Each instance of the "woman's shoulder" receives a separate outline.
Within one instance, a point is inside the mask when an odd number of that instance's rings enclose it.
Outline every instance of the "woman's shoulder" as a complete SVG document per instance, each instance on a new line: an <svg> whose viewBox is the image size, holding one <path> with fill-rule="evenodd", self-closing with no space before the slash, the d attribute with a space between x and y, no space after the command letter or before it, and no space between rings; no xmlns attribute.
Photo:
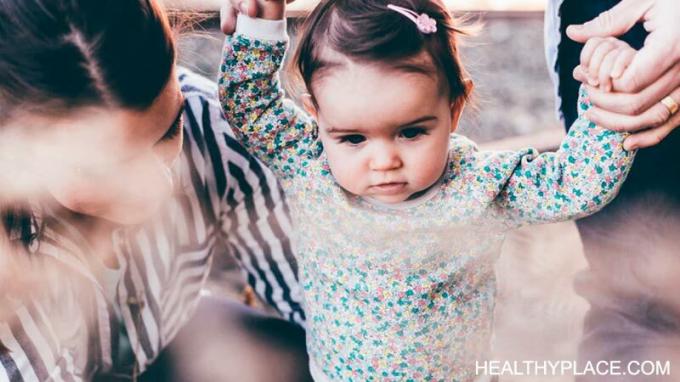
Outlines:
<svg viewBox="0 0 680 382"><path fill-rule="evenodd" d="M184 100L184 125L186 132L185 137L192 141L198 141L200 146L206 135L214 136L226 134L230 136L233 134L230 129L226 120L223 115L217 96L217 87L216 82L209 79L204 76L184 67L178 67L177 74Z"/></svg>
<svg viewBox="0 0 680 382"><path fill-rule="evenodd" d="M217 95L217 85L215 81L208 78L185 67L177 67L177 77L179 81L181 91L185 101L185 106L191 114L196 115L200 118L206 107L210 109L211 113L215 113L221 117L221 109Z"/></svg>
<svg viewBox="0 0 680 382"><path fill-rule="evenodd" d="M186 67L178 66L177 69L177 76L180 83L182 93L187 97L196 96L201 96L207 98L212 98L217 99L217 86L216 81L210 79Z"/></svg>
<svg viewBox="0 0 680 382"><path fill-rule="evenodd" d="M224 116L217 97L217 86L215 82L186 68L178 68L178 76L182 92L185 99L184 106L184 132L185 158L190 159L190 166L202 176L222 178L237 174L248 174L252 171L256 172L257 177L272 178L268 168L249 153L238 140L234 137L233 132Z"/></svg>

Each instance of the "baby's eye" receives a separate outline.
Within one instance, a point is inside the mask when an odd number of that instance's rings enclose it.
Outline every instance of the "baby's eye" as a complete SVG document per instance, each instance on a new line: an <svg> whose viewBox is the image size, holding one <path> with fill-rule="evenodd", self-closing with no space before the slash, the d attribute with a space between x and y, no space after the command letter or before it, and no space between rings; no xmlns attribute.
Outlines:
<svg viewBox="0 0 680 382"><path fill-rule="evenodd" d="M357 145L365 141L366 139L363 135L353 134L352 135L348 135L340 137L340 143L348 143L352 145Z"/></svg>
<svg viewBox="0 0 680 382"><path fill-rule="evenodd" d="M400 133L401 136L407 139L413 139L425 134L426 134L426 130L422 128L407 128L403 130Z"/></svg>

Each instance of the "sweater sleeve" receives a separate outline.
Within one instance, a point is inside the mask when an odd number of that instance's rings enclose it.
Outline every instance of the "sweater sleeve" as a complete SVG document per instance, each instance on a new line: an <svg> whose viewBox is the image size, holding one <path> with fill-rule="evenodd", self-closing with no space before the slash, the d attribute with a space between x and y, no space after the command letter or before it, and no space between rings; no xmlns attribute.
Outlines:
<svg viewBox="0 0 680 382"><path fill-rule="evenodd" d="M586 93L582 87L579 99L579 116L556 152L539 154L535 149L528 149L517 152L503 152L485 156L480 161L478 169L481 173L481 179L490 183L487 188L495 189L497 193L493 201L493 207L498 216L513 225L541 223L574 219L595 213L611 201L617 194L631 167L635 153L624 151L623 144L626 134L603 129L585 118L583 113L591 106Z"/></svg>
<svg viewBox="0 0 680 382"><path fill-rule="evenodd" d="M310 161L318 150L318 144L315 137L316 125L312 118L286 97L281 85L279 74L287 47L287 38L285 30L285 21L272 21L239 16L235 35L227 38L224 47L219 80L219 95L224 113L237 138L243 143L247 150L269 166L280 180L287 180L297 176L305 176Z"/></svg>

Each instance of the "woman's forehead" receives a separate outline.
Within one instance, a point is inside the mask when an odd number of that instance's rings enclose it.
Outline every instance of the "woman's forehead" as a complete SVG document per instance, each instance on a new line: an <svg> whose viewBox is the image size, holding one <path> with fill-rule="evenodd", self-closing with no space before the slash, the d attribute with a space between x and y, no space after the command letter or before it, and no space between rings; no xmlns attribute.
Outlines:
<svg viewBox="0 0 680 382"><path fill-rule="evenodd" d="M119 108L87 107L76 109L63 116L26 118L23 123L32 126L26 131L30 131L36 143L42 141L48 144L54 149L63 153L59 156L124 158L151 146L162 136L172 124L182 103L182 98L177 81L174 77L150 107L144 110L134 110Z"/></svg>

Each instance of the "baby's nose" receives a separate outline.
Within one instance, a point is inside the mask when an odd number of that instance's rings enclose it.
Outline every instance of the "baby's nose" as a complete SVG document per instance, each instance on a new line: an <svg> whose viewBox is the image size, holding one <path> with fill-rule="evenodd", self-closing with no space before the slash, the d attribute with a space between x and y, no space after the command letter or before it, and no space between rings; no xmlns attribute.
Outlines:
<svg viewBox="0 0 680 382"><path fill-rule="evenodd" d="M402 162L398 150L393 145L387 144L377 144L371 157L370 166L371 170L376 171L384 171L396 169L402 166Z"/></svg>

